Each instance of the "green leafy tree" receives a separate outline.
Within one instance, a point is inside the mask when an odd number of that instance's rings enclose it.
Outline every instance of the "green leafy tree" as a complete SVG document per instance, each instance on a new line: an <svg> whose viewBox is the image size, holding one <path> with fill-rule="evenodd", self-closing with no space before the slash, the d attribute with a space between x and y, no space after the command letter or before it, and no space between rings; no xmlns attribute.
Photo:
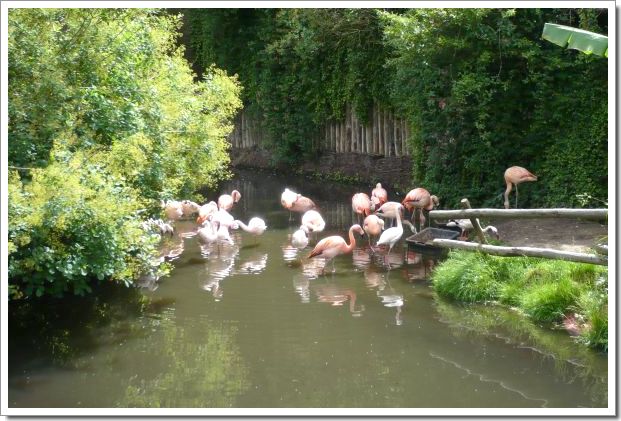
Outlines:
<svg viewBox="0 0 621 421"><path fill-rule="evenodd" d="M195 192L228 176L227 136L232 130L232 118L241 105L239 83L220 70L210 66L198 80L183 57L183 48L178 45L179 16L151 9L10 9L9 21L9 166L20 168L21 174L11 174L9 193L9 276L13 297L71 292L81 294L88 290L93 279L111 279L127 283L144 273L157 273L155 238L141 228L140 221L159 212L159 200L178 197L201 199Z"/></svg>

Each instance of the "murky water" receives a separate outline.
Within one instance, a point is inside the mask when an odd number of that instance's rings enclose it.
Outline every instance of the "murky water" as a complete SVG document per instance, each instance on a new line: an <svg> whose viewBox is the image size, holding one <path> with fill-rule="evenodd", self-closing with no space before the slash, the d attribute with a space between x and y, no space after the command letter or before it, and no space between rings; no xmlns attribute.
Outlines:
<svg viewBox="0 0 621 421"><path fill-rule="evenodd" d="M9 354L9 407L488 407L605 407L607 403L607 357L575 344L565 332L540 328L509 310L491 306L463 306L436 298L428 280L434 261L395 247L387 265L382 255L371 255L364 238L352 255L337 257L335 274L320 275L323 261L306 259L309 249L299 253L289 245L289 236L299 227L299 214L289 223L289 213L280 207L280 194L286 185L315 199L328 224L321 237L337 233L343 236L353 220L350 203L353 187L332 188L329 184L302 180L290 181L270 175L243 172L221 188L222 193L237 188L243 197L231 213L245 221L256 215L266 220L269 229L257 239L239 230L233 233L234 245L215 245L201 249L194 235L194 222L177 223L177 234L167 246L174 266L172 275L140 290L151 304L140 306L120 303L96 307L114 314L104 323L75 320L64 334L72 339L70 347L60 339L55 352L64 358L32 356L18 338L33 332L11 333L14 342Z"/></svg>

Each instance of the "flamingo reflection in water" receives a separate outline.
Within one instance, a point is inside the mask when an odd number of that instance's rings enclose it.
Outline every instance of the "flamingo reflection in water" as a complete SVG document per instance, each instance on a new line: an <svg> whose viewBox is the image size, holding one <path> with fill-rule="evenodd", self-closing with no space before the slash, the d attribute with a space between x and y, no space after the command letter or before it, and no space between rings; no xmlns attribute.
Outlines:
<svg viewBox="0 0 621 421"><path fill-rule="evenodd" d="M372 266L370 266L364 271L365 283L369 289L376 291L377 296L381 299L381 303L386 307L391 308L396 308L395 319L396 325L402 325L403 321L401 314L404 303L404 296L392 287L389 280L390 272L379 272Z"/></svg>
<svg viewBox="0 0 621 421"><path fill-rule="evenodd" d="M316 284L311 287L315 293L319 302L325 303L329 303L333 306L341 306L349 300L349 311L353 317L360 317L365 310L364 305L360 304L356 310L356 300L357 296L355 291L353 289L344 287L333 283L328 283L326 284Z"/></svg>
<svg viewBox="0 0 621 421"><path fill-rule="evenodd" d="M260 273L264 271L266 267L268 258L268 253L255 252L247 258L235 269L234 274L239 274L243 275L248 274L256 274Z"/></svg>
<svg viewBox="0 0 621 421"><path fill-rule="evenodd" d="M239 254L241 235L234 232L231 244L228 242L218 241L205 245L203 255L205 262L203 269L200 274L200 279L199 283L200 287L206 291L210 292L217 301L221 300L223 296L223 291L221 287L221 281L233 274L234 266Z"/></svg>

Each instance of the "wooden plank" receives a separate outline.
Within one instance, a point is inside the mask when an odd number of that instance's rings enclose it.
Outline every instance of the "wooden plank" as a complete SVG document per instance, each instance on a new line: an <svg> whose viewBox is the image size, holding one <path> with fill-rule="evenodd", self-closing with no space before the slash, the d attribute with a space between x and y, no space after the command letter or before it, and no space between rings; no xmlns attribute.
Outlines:
<svg viewBox="0 0 621 421"><path fill-rule="evenodd" d="M429 214L430 219L456 219L476 217L489 218L569 218L598 220L606 220L608 215L608 209L583 209L561 208L537 209L507 209L481 208L479 209L447 210L432 210Z"/></svg>
<svg viewBox="0 0 621 421"><path fill-rule="evenodd" d="M601 256L589 254L573 252L561 251L552 249L528 247L495 246L454 240L442 239L434 239L432 244L441 247L483 252L489 254L501 256L512 257L524 256L529 257L536 257L577 262L582 263L587 263L608 266L607 259Z"/></svg>

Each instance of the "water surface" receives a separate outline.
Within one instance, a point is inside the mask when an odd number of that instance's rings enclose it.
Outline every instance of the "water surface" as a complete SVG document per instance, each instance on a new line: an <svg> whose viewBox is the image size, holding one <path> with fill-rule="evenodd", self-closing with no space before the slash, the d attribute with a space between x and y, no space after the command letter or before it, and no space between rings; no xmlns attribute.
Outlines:
<svg viewBox="0 0 621 421"><path fill-rule="evenodd" d="M321 275L322 259L307 259L310 248L300 253L289 245L289 236L298 228L300 215L294 214L294 222L280 204L280 194L287 186L316 200L328 224L321 237L334 234L344 235L354 220L349 202L356 187L337 187L307 180L287 180L270 174L241 172L219 192L241 191L242 198L231 213L246 222L255 215L267 220L268 230L257 239L239 230L233 233L234 245L198 246L193 221L177 222L175 237L165 245L174 269L171 276L142 287L137 304L99 304L112 315L102 324L86 320L63 321L70 341L62 342L46 356L31 354L21 339L37 334L31 331L11 332L9 391L9 407L438 407L605 407L607 403L607 357L576 344L566 333L536 326L511 310L493 306L464 306L437 298L428 280L436 261L396 246L389 260L369 250L365 237L351 255L336 258L336 272Z"/></svg>

